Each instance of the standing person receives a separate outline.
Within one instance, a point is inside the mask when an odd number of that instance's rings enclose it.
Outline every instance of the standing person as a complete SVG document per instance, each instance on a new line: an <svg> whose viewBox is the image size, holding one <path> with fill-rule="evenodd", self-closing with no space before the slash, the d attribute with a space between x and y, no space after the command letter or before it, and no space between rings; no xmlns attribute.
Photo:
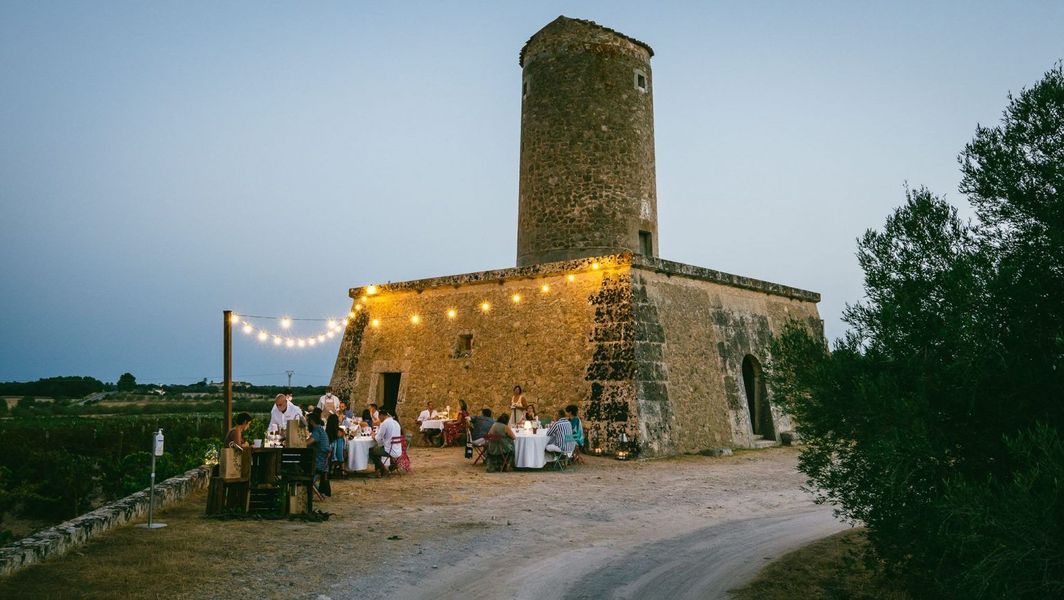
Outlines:
<svg viewBox="0 0 1064 600"><path fill-rule="evenodd" d="M319 498L326 496L331 496L331 487L328 481L328 472L331 447L326 430L319 415L313 413L307 418L311 429L308 447L313 447L315 459L314 465L313 480L314 489Z"/></svg>
<svg viewBox="0 0 1064 600"><path fill-rule="evenodd" d="M386 472L383 464L383 457L389 457L391 465L389 470L394 470L396 466L396 461L402 454L402 445L400 441L393 441L402 436L401 428L398 422L392 417L387 409L378 410L381 420L375 438L377 445L370 449L369 455L373 462L378 476L384 476Z"/></svg>
<svg viewBox="0 0 1064 600"><path fill-rule="evenodd" d="M276 429L283 433L286 429L287 422L296 419L303 418L303 412L293 403L288 398L288 396L282 393L275 396L275 404L271 411L270 426L276 425Z"/></svg>
<svg viewBox="0 0 1064 600"><path fill-rule="evenodd" d="M511 411L511 419L515 427L518 425L525 419L525 413L527 406L523 391L520 385L515 385L513 389L513 394L510 405Z"/></svg>
<svg viewBox="0 0 1064 600"><path fill-rule="evenodd" d="M585 438L581 420L577 417L578 407L574 404L566 406L565 410L572 429L572 433L577 445L583 447L585 444Z"/></svg>
<svg viewBox="0 0 1064 600"><path fill-rule="evenodd" d="M325 394L321 396L317 404L317 408L321 410L323 417L327 419L329 415L339 412L340 408L340 401L338 397L334 395L332 386L327 386Z"/></svg>
<svg viewBox="0 0 1064 600"><path fill-rule="evenodd" d="M252 421L252 416L246 412L241 412L236 417L234 423L234 427L229 430L223 442L223 449L232 446L239 448L247 448L251 445L243 438L243 433L250 425Z"/></svg>

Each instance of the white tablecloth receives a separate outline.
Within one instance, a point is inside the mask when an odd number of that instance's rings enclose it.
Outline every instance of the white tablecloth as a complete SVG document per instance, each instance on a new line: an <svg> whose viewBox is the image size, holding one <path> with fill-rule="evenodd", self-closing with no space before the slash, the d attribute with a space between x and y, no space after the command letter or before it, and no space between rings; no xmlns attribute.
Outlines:
<svg viewBox="0 0 1064 600"><path fill-rule="evenodd" d="M534 468L539 469L544 467L547 461L546 447L548 439L545 430L535 434L516 433L516 437L514 441L515 455L515 468Z"/></svg>
<svg viewBox="0 0 1064 600"><path fill-rule="evenodd" d="M441 420L429 420L423 421L421 427L421 431L430 430L438 430L442 431L444 427L445 420L439 419Z"/></svg>
<svg viewBox="0 0 1064 600"><path fill-rule="evenodd" d="M356 437L347 441L347 454L345 467L347 471L359 471L367 469L369 464L368 455L370 449L377 444L372 437Z"/></svg>

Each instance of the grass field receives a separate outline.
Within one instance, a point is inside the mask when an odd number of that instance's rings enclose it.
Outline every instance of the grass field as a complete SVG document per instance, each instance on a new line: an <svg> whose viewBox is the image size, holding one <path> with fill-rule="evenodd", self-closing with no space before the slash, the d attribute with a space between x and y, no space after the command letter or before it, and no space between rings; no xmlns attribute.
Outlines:
<svg viewBox="0 0 1064 600"><path fill-rule="evenodd" d="M785 555L765 567L754 581L742 588L731 592L736 600L792 600L796 598L831 600L908 600L909 596L893 585L892 581L867 566L863 556L868 544L864 528L847 530L823 539Z"/></svg>

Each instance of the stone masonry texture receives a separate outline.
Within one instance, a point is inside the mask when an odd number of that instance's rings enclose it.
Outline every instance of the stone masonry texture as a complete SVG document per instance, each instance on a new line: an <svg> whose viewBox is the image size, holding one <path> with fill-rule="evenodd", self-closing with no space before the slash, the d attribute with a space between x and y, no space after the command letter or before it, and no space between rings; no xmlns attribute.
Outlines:
<svg viewBox="0 0 1064 600"><path fill-rule="evenodd" d="M657 219L652 89L649 46L591 22L560 17L531 37L520 55L523 70L517 265L523 265L626 252L639 252L639 231L649 231L655 256L657 252ZM640 76L644 87L638 86Z"/></svg>
<svg viewBox="0 0 1064 600"><path fill-rule="evenodd" d="M404 430L413 431L415 418L429 399L439 407L465 400L473 413L486 406L496 413L507 411L512 387L521 384L529 400L546 416L568 404L578 404L590 439L612 449L623 431L644 456L661 456L726 447L750 447L754 444L740 366L748 354L763 364L769 361L769 343L787 322L794 320L815 330L819 325L815 293L667 261L623 254L376 286L379 291L370 297L365 287L350 290L356 315L347 328L331 382L356 409L380 399L381 373L401 373L397 411ZM473 335L472 352L456 352L459 335ZM775 431L792 429L786 416L773 412Z"/></svg>

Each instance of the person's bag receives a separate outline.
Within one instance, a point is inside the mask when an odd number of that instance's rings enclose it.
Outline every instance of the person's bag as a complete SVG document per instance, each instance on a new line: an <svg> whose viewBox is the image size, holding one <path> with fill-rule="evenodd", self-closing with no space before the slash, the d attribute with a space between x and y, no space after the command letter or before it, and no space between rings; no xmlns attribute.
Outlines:
<svg viewBox="0 0 1064 600"><path fill-rule="evenodd" d="M219 459L220 475L223 480L230 481L246 479L250 473L250 461L246 459L243 449L231 447L222 448Z"/></svg>

